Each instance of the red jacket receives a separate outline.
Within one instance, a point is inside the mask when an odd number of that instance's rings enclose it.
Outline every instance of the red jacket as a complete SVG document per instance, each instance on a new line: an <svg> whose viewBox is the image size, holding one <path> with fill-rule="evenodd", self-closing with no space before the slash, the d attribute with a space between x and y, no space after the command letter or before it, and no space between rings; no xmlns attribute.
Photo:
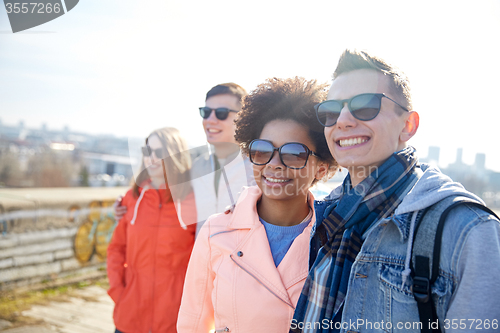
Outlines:
<svg viewBox="0 0 500 333"><path fill-rule="evenodd" d="M120 331L128 333L153 333L176 332L177 313L180 305L185 274L194 242L196 225L183 225L185 214L189 214L185 220L195 221L194 196L191 192L181 204L183 217L180 223L169 191L164 189L148 189L146 185L145 189L140 188L141 195L136 199L130 189L121 203L128 208L125 216L119 221L108 248L107 269L110 286L108 293L115 303L115 307L113 316L115 325Z"/></svg>

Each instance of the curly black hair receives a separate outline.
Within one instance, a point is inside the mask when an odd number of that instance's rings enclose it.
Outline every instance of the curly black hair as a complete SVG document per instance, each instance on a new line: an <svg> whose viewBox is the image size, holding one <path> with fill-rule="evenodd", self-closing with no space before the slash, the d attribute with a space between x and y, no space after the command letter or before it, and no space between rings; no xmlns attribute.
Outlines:
<svg viewBox="0 0 500 333"><path fill-rule="evenodd" d="M235 119L236 129L235 138L244 153L248 155L248 147L252 140L258 139L265 125L274 120L293 120L308 129L310 137L316 147L317 153L321 156L320 160L329 164L329 171L324 178L330 178L338 168L338 164L331 155L324 134L324 128L318 121L315 114L314 105L325 100L327 93L327 83L320 84L315 80L307 80L301 77L284 79L276 78L269 78L244 98L243 107Z"/></svg>

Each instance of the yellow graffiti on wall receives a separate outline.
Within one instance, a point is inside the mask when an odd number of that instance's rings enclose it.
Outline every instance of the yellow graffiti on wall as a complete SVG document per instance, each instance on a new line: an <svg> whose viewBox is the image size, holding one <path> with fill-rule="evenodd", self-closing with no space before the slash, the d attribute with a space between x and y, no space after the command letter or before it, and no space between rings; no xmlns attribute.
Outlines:
<svg viewBox="0 0 500 333"><path fill-rule="evenodd" d="M100 262L106 259L108 246L117 223L114 218L113 213L109 212L109 208L113 205L114 201L92 201L89 205L89 213L78 229L75 236L74 243L74 249L75 255L78 261L83 264L89 261L95 253ZM72 216L70 207L70 218Z"/></svg>

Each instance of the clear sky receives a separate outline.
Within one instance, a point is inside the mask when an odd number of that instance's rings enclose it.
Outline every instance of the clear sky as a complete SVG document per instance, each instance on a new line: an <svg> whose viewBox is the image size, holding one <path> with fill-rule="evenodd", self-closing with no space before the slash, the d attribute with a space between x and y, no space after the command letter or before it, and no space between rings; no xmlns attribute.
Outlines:
<svg viewBox="0 0 500 333"><path fill-rule="evenodd" d="M155 128L171 125L182 130L192 145L201 145L205 140L197 107L204 105L204 95L214 84L233 81L250 91L267 78L300 76L329 83L340 53L348 46L370 50L400 67L410 77L414 99L414 107L421 115L420 128L411 142L424 158L430 145L441 146L441 163L446 164L454 161L457 147L463 147L465 163L473 164L475 152L486 153L486 167L500 172L500 155L497 148L500 116L500 104L495 103L500 95L500 0L470 1L289 1L220 1L82 0L74 9L56 20L20 33L12 34L5 9L0 7L0 118L3 124L14 125L23 119L28 127L40 127L44 122L51 129L62 129L66 124L73 130L94 133L108 133L120 136L144 137Z"/></svg>

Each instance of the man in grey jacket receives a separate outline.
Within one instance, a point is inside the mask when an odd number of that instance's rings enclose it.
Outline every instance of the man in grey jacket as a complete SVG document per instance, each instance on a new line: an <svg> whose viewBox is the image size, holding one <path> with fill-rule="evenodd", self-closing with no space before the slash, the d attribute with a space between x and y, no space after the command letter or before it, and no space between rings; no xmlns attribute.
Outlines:
<svg viewBox="0 0 500 333"><path fill-rule="evenodd" d="M235 204L243 187L255 184L250 163L246 157L242 156L239 147L234 138L235 132L235 126L234 122L237 112L241 110L243 97L247 94L242 87L234 83L225 83L214 86L207 92L205 106L200 108L200 114L203 119L202 124L207 138L208 150L194 160L191 172L191 184L194 190L197 215L197 233L210 215L223 212L229 206Z"/></svg>
<svg viewBox="0 0 500 333"><path fill-rule="evenodd" d="M469 192L436 169L419 163L415 149L406 143L415 134L419 125L419 114L413 111L408 79L403 73L383 60L364 51L346 50L340 58L328 96L328 100L315 106L318 119L325 127L325 134L330 151L339 164L350 172L341 186L333 191L324 201L315 203L316 222L312 232L310 256L310 271L291 323L291 332L418 332L438 327L447 332L498 332L500 316L500 285L497 280L500 273L500 223L494 216L470 205L462 205L452 210L446 219L443 232L438 277L431 287L431 298L439 321L435 323L421 323L413 288L413 271L410 264L416 228L425 209L450 196L462 196L482 203L481 199Z"/></svg>

